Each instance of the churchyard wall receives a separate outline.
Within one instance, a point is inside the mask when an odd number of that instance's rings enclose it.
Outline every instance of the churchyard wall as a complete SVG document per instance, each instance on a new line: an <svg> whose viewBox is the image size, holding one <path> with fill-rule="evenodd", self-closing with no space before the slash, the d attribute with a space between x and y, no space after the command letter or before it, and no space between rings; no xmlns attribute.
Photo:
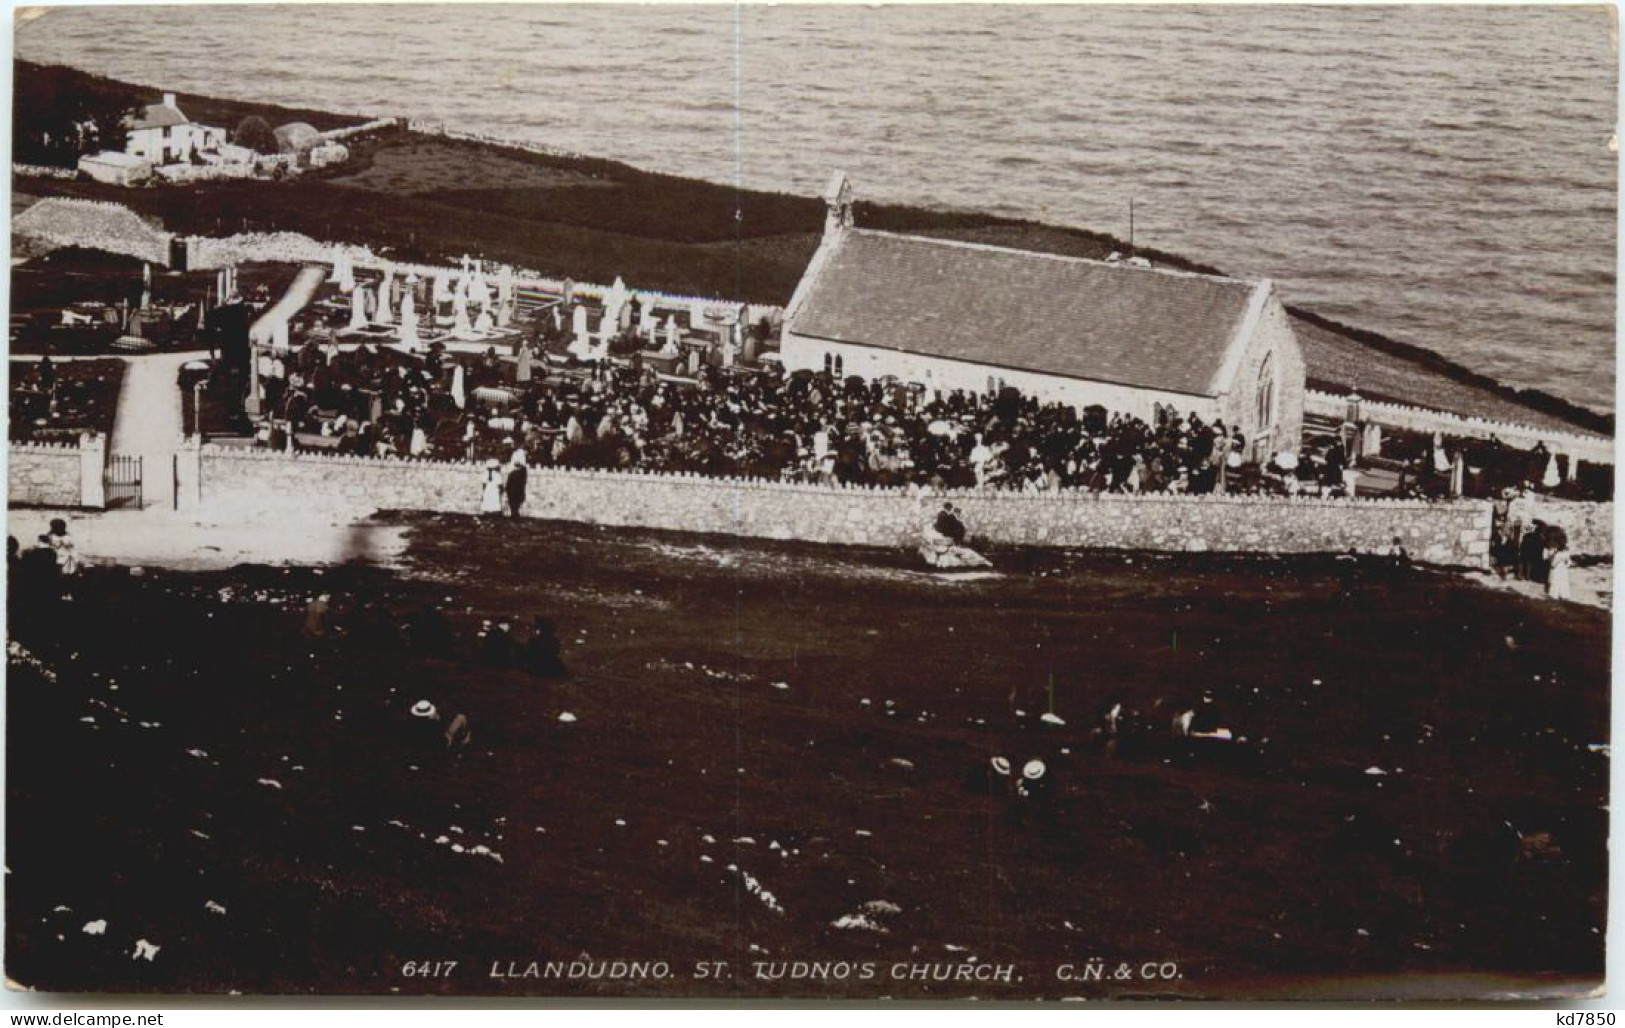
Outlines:
<svg viewBox="0 0 1625 1028"><path fill-rule="evenodd" d="M1360 417L1386 427L1465 438L1486 439L1493 437L1512 447L1528 450L1541 441L1552 452L1612 466L1614 462L1614 444L1612 439L1602 436L1547 430L1534 427L1362 399L1359 404ZM1305 412L1313 415L1344 419L1350 408L1350 398L1312 390L1306 394Z"/></svg>
<svg viewBox="0 0 1625 1028"><path fill-rule="evenodd" d="M1613 553L1614 519L1614 503L1592 503L1558 500L1537 496L1520 496L1511 503L1507 518L1526 526L1535 519L1563 528L1567 534L1570 551L1577 556L1602 557L1611 559Z"/></svg>
<svg viewBox="0 0 1625 1028"><path fill-rule="evenodd" d="M971 491L930 494L916 490L833 487L675 475L532 469L525 515L584 523L850 545L906 547L917 545L921 528L947 496L960 506L973 534L995 544L1164 551L1269 553L1384 552L1396 535L1415 558L1439 565L1484 566L1490 535L1490 505L1472 501L1424 503L1406 501L1102 495L1070 491L1050 496ZM182 497L202 522L221 522L315 516L347 521L385 509L472 513L478 510L484 468L472 463L290 455L191 444L182 453Z"/></svg>
<svg viewBox="0 0 1625 1028"><path fill-rule="evenodd" d="M105 437L87 434L75 444L10 443L8 454L8 503L14 506L34 506L101 509L104 505L103 471L105 463Z"/></svg>

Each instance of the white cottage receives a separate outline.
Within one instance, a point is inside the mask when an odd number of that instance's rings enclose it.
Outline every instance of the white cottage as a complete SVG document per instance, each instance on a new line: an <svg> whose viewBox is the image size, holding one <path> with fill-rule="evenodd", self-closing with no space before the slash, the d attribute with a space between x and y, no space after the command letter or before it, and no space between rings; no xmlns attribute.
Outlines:
<svg viewBox="0 0 1625 1028"><path fill-rule="evenodd" d="M174 93L165 93L161 103L144 105L142 111L126 120L127 133L126 153L159 165L188 161L193 153L200 150L217 150L227 142L224 129L193 123L178 107Z"/></svg>
<svg viewBox="0 0 1625 1028"><path fill-rule="evenodd" d="M1017 388L1024 394L1081 408L1095 405L1153 420L1159 404L1241 428L1253 455L1298 444L1303 418L1305 364L1288 316L1269 280L1250 281L856 228L853 223L851 187L838 172L826 196L829 208L824 237L786 311L781 356L787 371L808 370L872 379L890 376L936 391Z"/></svg>

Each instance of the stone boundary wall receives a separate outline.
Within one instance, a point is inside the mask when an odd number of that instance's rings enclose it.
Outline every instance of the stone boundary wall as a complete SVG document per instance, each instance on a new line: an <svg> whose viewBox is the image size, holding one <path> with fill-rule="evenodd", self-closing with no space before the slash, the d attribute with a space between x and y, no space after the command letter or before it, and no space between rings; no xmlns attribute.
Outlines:
<svg viewBox="0 0 1625 1028"><path fill-rule="evenodd" d="M381 130L403 124L402 119L391 117L385 117L371 120L360 124L337 128L318 133L318 137L324 141L336 142L362 134Z"/></svg>
<svg viewBox="0 0 1625 1028"><path fill-rule="evenodd" d="M1614 440L1603 436L1558 431L1401 405L1361 399L1360 408L1364 416L1382 426L1428 433L1439 432L1448 436L1487 439L1493 436L1511 446L1529 450L1538 442L1544 442L1550 451L1610 466L1614 465ZM1345 418L1350 400L1346 397L1311 390L1306 393L1305 413L1340 419Z"/></svg>
<svg viewBox="0 0 1625 1028"><path fill-rule="evenodd" d="M1612 558L1614 541L1614 504L1557 500L1535 496L1521 496L1512 501L1508 514L1509 519L1525 525L1535 519L1564 528L1571 552L1579 556Z"/></svg>
<svg viewBox="0 0 1625 1028"><path fill-rule="evenodd" d="M255 178L260 172L258 161L240 164L198 165L179 164L158 166L154 170L155 174L167 183L182 183L212 181L242 180Z"/></svg>
<svg viewBox="0 0 1625 1028"><path fill-rule="evenodd" d="M10 443L8 453L8 504L15 505L102 509L105 505L103 479L105 460L105 436L85 435L75 444Z"/></svg>
<svg viewBox="0 0 1625 1028"><path fill-rule="evenodd" d="M1242 497L1121 496L1069 491L1046 497L978 490L930 494L918 490L819 486L681 475L533 469L529 481L526 516L586 523L852 545L907 547L917 545L921 528L946 497L961 507L973 534L996 544L1165 551L1290 553L1383 552L1396 535L1416 558L1438 565L1485 566L1490 535L1490 505L1475 501L1438 502ZM477 512L484 469L476 463L290 455L188 443L181 453L183 503L205 521L235 521L317 515L340 520L362 517L381 509Z"/></svg>
<svg viewBox="0 0 1625 1028"><path fill-rule="evenodd" d="M78 172L76 168L69 168L46 166L42 166L13 162L12 169L15 176L38 178L48 178L66 180L73 180L78 178Z"/></svg>

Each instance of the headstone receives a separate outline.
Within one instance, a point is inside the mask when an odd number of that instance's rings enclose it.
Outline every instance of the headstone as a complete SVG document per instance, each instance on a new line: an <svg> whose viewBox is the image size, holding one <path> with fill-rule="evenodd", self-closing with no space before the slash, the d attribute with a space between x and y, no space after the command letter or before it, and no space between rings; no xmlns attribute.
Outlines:
<svg viewBox="0 0 1625 1028"><path fill-rule="evenodd" d="M349 330L357 330L366 329L368 322L366 311L366 288L358 286L351 292L351 314L349 326Z"/></svg>
<svg viewBox="0 0 1625 1028"><path fill-rule="evenodd" d="M393 323L392 296L394 285L394 273L392 267L386 267L379 289L374 318L375 323L379 325L389 325Z"/></svg>
<svg viewBox="0 0 1625 1028"><path fill-rule="evenodd" d="M399 338L401 343L407 345L415 345L419 342L417 316L415 308L414 290L409 286L403 293L401 305Z"/></svg>
<svg viewBox="0 0 1625 1028"><path fill-rule="evenodd" d="M498 297L498 324L505 329L511 323L514 306L516 302L514 273L511 265L503 265L499 276Z"/></svg>
<svg viewBox="0 0 1625 1028"><path fill-rule="evenodd" d="M465 295L460 292L453 300L454 316L452 334L455 339L467 341L476 337L471 323Z"/></svg>

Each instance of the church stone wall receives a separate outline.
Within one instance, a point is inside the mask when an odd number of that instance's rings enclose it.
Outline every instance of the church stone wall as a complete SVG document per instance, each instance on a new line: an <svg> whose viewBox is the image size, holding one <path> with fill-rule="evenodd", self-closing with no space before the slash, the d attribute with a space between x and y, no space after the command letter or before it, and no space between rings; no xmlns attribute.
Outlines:
<svg viewBox="0 0 1625 1028"><path fill-rule="evenodd" d="M1220 414L1228 426L1241 428L1248 441L1250 458L1263 459L1267 454L1286 449L1296 450L1301 439L1306 391L1306 365L1288 315L1277 297L1271 295L1266 301L1229 389L1219 403ZM1260 430L1257 399L1260 372L1267 357L1271 360L1275 396L1273 424L1267 433Z"/></svg>

